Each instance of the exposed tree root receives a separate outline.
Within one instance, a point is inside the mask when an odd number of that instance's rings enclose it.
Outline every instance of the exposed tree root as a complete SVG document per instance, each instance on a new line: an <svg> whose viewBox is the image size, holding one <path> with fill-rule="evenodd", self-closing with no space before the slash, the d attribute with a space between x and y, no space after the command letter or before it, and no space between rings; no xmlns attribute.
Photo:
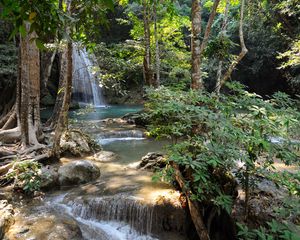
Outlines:
<svg viewBox="0 0 300 240"><path fill-rule="evenodd" d="M14 115L16 113L15 110L15 106L13 106L8 112L0 117L0 129L4 129L3 128L7 123L13 114Z"/></svg>
<svg viewBox="0 0 300 240"><path fill-rule="evenodd" d="M18 127L7 130L1 130L0 133L0 142L9 143L14 143L18 141L20 141L21 137L21 132L19 127Z"/></svg>

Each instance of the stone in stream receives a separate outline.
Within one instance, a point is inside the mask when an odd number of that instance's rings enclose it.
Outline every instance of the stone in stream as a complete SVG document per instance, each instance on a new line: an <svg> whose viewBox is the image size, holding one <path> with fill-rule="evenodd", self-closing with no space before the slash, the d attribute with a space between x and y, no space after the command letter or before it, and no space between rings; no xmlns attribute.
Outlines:
<svg viewBox="0 0 300 240"><path fill-rule="evenodd" d="M161 168L165 167L166 164L166 160L163 154L161 153L153 152L149 152L148 154L143 157L142 158L140 163L137 168L140 169L149 169L153 170L156 168Z"/></svg>
<svg viewBox="0 0 300 240"><path fill-rule="evenodd" d="M25 240L29 239L44 240L81 240L83 239L81 231L76 221L71 218L56 214L48 212L41 212L37 213L33 213L19 214L16 218L15 224L11 226L9 230L5 235L4 239L9 240Z"/></svg>
<svg viewBox="0 0 300 240"><path fill-rule="evenodd" d="M85 160L77 160L66 164L62 166L58 169L58 177L60 185L71 185L75 184L86 183L96 179L100 176L100 169L93 163L89 161Z"/></svg>
<svg viewBox="0 0 300 240"><path fill-rule="evenodd" d="M118 158L117 154L114 153L109 151L101 151L96 153L95 153L93 157L93 160L99 162L110 162L114 161Z"/></svg>
<svg viewBox="0 0 300 240"><path fill-rule="evenodd" d="M59 184L58 179L58 171L57 167L47 165L41 168L41 188L46 190L56 186Z"/></svg>
<svg viewBox="0 0 300 240"><path fill-rule="evenodd" d="M8 204L7 200L0 200L0 239L2 239L4 235L8 230L10 226L14 223L14 212L13 208L11 204Z"/></svg>

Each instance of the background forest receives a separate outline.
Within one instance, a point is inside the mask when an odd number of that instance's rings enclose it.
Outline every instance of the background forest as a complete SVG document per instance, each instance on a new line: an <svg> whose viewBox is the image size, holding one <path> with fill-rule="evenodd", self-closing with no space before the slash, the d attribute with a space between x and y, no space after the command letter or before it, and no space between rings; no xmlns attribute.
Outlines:
<svg viewBox="0 0 300 240"><path fill-rule="evenodd" d="M193 224L190 239L286 239L295 240L300 239L299 220L300 213L299 204L300 188L299 166L300 84L300 3L296 0L190 0L171 1L147 0L135 1L119 0L18 1L0 0L0 148L0 160L1 185L6 186L21 181L21 192L31 195L41 189L39 171L42 166L59 160L67 150L62 145L66 138L81 139L76 147L76 153L85 152L80 141L85 141L93 152L100 150L100 146L90 137L84 133L84 127L73 131L74 124L80 117L69 119L69 110L82 107L75 99L83 93L75 92L74 71L74 51L86 51L93 57L91 70L97 79L107 105L120 104L144 105L143 110L139 113L127 116L129 120L146 129L147 137L168 141L164 163L155 166L153 180L168 182L181 192L189 219ZM272 197L259 190L264 180L285 191L284 196L272 201ZM260 217L252 205L259 198L258 209L272 209L270 213ZM277 163L298 168L294 171L277 171ZM94 111L92 106L88 106L79 114L84 115ZM49 117L40 117L45 109L53 109ZM29 164L21 164L29 159Z"/></svg>

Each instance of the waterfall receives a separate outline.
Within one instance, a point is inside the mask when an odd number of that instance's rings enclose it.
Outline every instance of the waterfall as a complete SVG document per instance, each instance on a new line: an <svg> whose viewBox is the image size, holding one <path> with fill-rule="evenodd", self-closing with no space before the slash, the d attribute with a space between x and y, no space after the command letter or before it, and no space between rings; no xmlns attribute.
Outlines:
<svg viewBox="0 0 300 240"><path fill-rule="evenodd" d="M94 55L87 53L86 49L81 47L76 44L73 44L73 101L77 103L81 106L92 105L95 107L104 107L105 103L102 94L102 90L98 83L98 77L93 69L95 64L93 63L92 59L96 60Z"/></svg>

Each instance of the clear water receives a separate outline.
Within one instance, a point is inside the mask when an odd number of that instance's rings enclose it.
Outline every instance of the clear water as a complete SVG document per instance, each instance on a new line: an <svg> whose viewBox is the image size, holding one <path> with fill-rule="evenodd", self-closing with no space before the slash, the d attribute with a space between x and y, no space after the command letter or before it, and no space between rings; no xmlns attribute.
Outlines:
<svg viewBox="0 0 300 240"><path fill-rule="evenodd" d="M108 105L110 106L102 107L98 107L96 108L92 107L88 107L79 109L71 110L69 112L69 117L72 119L85 120L89 121L90 120L100 120L108 118L118 118L123 116L128 113L134 113L142 110L144 106L140 105ZM51 117L53 109L54 108L46 108L41 110L41 114L42 122L44 122Z"/></svg>
<svg viewBox="0 0 300 240"><path fill-rule="evenodd" d="M110 105L106 107L95 108L89 109L83 110L85 109L79 109L70 111L70 116L71 118L75 118L79 120L99 120L109 118L118 118L123 116L128 113L134 113L139 111L143 109L143 105Z"/></svg>
<svg viewBox="0 0 300 240"><path fill-rule="evenodd" d="M119 155L120 158L119 163L126 164L124 165L134 162L138 161L149 152L155 152L162 151L164 150L163 146L168 142L164 141L158 141L151 139L141 139L139 140L117 140L104 145L102 145L103 149L105 150L114 152Z"/></svg>

